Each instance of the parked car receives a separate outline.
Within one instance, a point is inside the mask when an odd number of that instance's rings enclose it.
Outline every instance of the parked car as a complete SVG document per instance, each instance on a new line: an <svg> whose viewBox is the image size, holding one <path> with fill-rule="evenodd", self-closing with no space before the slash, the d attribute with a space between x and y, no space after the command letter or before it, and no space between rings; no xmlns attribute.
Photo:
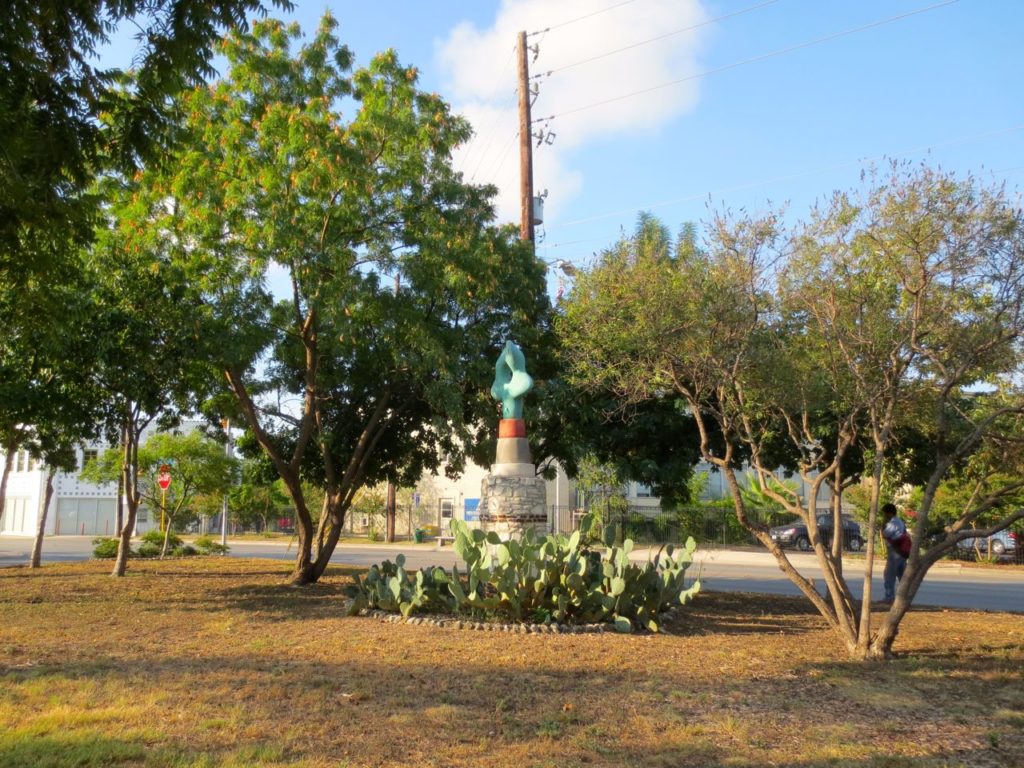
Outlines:
<svg viewBox="0 0 1024 768"><path fill-rule="evenodd" d="M807 526L802 520L797 519L789 523L771 528L769 532L772 539L784 547L792 546L802 551L809 551L811 547ZM844 548L853 551L858 551L862 548L864 540L860 525L850 517L844 515L842 519L844 532ZM817 526L824 542L828 543L832 541L833 521L832 515L817 515Z"/></svg>
<svg viewBox="0 0 1024 768"><path fill-rule="evenodd" d="M988 537L969 538L958 542L958 547L966 553L974 551L986 555L990 554L995 557L1013 557L1018 550L1021 534L1006 529Z"/></svg>

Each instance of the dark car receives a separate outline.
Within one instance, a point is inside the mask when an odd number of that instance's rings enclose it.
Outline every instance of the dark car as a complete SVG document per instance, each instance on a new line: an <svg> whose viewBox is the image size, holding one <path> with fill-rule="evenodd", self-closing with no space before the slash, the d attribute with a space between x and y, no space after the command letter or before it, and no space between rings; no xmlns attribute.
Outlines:
<svg viewBox="0 0 1024 768"><path fill-rule="evenodd" d="M1018 549L1021 534L1007 530L1002 530L989 537L981 537L966 539L958 542L958 547L963 551L967 552L974 551L986 555L990 554L999 558L1004 557L1013 558Z"/></svg>
<svg viewBox="0 0 1024 768"><path fill-rule="evenodd" d="M771 528L770 533L772 539L783 547L792 546L802 551L810 550L811 546L807 528L803 521L797 519L787 524ZM844 532L844 548L853 551L858 551L862 548L864 539L859 524L851 518L844 515L842 519ZM833 518L830 514L817 516L817 525L822 538L826 544L832 540Z"/></svg>

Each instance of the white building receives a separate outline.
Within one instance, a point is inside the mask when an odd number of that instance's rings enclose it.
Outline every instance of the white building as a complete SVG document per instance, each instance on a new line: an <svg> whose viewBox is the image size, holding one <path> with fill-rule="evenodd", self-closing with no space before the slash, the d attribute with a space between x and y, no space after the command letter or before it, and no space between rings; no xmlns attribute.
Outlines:
<svg viewBox="0 0 1024 768"><path fill-rule="evenodd" d="M53 493L47 516L45 534L50 535L116 536L117 483L98 485L83 481L78 475L87 461L109 447L105 442L88 443L77 451L77 469L72 472L59 472L55 474ZM8 481L4 511L0 521L0 534L36 536L45 493L47 469L41 463L31 458L25 450L15 452ZM159 526L159 514L153 514L144 506L139 509L135 532L141 534ZM175 431L188 432L199 427L202 422L187 420ZM156 432L154 427L143 432L143 441ZM5 467L7 457L0 452L0 471Z"/></svg>

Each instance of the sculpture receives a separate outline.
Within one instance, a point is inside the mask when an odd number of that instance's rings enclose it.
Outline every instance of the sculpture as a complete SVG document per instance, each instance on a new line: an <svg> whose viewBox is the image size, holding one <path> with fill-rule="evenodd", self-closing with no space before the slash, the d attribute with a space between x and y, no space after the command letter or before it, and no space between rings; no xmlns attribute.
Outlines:
<svg viewBox="0 0 1024 768"><path fill-rule="evenodd" d="M495 378L490 391L492 396L502 402L502 418L507 419L522 419L522 409L523 397L529 392L533 385L532 377L526 372L526 362L522 351L513 341L509 340L497 359L495 369Z"/></svg>

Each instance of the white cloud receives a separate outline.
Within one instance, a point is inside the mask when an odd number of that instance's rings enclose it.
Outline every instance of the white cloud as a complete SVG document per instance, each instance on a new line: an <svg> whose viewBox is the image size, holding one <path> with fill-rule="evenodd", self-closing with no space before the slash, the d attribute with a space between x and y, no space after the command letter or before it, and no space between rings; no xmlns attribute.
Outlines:
<svg viewBox="0 0 1024 768"><path fill-rule="evenodd" d="M549 124L533 126L556 133L555 143L534 149L534 188L550 190L546 218L551 221L561 207L584 187L584 175L573 163L572 151L590 143L628 136L641 139L695 106L698 96L697 79L579 111L573 110L694 75L698 70L696 57L708 26L687 31L574 66L570 65L708 21L699 0L638 0L561 27L560 23L602 10L591 0L564 0L556 4L543 0L503 0L493 25L482 30L469 23L459 24L435 49L448 83L446 90L456 109L472 121L476 136L457 156L457 167L474 180L499 185L499 216L506 220L518 221L519 166L517 132L515 43L520 30L531 32L551 27L550 32L529 36L528 44L539 44L540 54L530 66L531 74L553 73L539 80L540 93L533 107L533 119L555 116Z"/></svg>

